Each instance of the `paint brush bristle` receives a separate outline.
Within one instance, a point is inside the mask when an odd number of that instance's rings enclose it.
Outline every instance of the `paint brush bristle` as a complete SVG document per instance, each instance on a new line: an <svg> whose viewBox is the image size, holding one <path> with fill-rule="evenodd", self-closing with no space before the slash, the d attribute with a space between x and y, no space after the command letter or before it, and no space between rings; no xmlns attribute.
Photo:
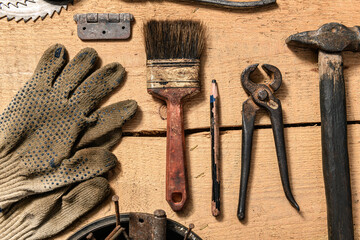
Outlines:
<svg viewBox="0 0 360 240"><path fill-rule="evenodd" d="M182 20L170 21L161 21L151 20L144 25L144 31L147 60L156 59L199 59L204 46L204 29L202 25L199 21Z"/></svg>

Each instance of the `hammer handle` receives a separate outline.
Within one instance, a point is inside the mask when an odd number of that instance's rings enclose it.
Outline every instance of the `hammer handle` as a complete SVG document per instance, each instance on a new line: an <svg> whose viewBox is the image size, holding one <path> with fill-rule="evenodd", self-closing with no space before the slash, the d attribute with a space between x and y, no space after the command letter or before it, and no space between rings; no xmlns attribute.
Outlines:
<svg viewBox="0 0 360 240"><path fill-rule="evenodd" d="M327 53L319 50L320 97L321 119L322 156L327 208L328 234L329 240L349 240L354 239L354 235L352 213L352 202L348 153L347 144L347 127L346 110L345 87L343 72L343 61L341 53Z"/></svg>

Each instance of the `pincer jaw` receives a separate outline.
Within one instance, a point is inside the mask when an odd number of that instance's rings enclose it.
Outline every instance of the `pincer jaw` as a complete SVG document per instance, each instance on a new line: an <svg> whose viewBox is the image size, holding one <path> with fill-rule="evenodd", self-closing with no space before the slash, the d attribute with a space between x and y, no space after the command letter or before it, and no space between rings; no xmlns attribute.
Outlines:
<svg viewBox="0 0 360 240"><path fill-rule="evenodd" d="M256 86L254 82L252 80L251 82L250 76L257 68L259 64L255 64L248 66L242 73L241 78L241 82L243 87L247 94L252 95L252 93L256 90Z"/></svg>
<svg viewBox="0 0 360 240"><path fill-rule="evenodd" d="M269 85L275 93L278 89L279 89L282 83L282 75L279 69L276 67L272 65L268 64L263 64L262 66L263 70L267 73L268 76L272 78L273 77L272 81Z"/></svg>
<svg viewBox="0 0 360 240"><path fill-rule="evenodd" d="M258 86L259 85L255 83L250 79L250 75L256 70L259 64L253 64L246 68L243 72L241 78L241 82L244 89L249 95L251 95L257 90ZM273 92L277 91L280 87L282 82L282 76L280 70L276 67L272 65L268 64L264 64L263 63L262 68L272 80L270 84L269 85L273 91Z"/></svg>

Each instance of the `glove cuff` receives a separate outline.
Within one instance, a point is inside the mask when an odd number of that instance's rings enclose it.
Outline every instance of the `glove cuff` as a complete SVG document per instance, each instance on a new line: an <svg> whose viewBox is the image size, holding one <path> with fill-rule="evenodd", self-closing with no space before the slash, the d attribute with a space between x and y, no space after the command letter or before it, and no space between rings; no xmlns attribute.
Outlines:
<svg viewBox="0 0 360 240"><path fill-rule="evenodd" d="M0 166L0 213L1 209L5 209L7 207L12 203L18 201L20 196L28 195L24 187L26 178L21 175L21 170L18 165L19 163L10 158L5 159L1 159Z"/></svg>
<svg viewBox="0 0 360 240"><path fill-rule="evenodd" d="M18 215L12 214L7 218L3 217L0 212L0 229L2 229L0 232L0 239L6 239L10 240L14 239L30 239L28 238L34 234L35 234L36 230L32 228L29 222L25 221L24 217L22 215ZM29 219L35 217L31 214L30 214L26 216L28 217Z"/></svg>

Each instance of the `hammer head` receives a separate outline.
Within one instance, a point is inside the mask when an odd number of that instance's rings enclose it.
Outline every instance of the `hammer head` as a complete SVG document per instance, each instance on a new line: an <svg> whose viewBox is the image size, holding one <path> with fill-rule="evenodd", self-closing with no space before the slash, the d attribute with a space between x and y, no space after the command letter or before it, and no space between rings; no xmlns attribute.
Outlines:
<svg viewBox="0 0 360 240"><path fill-rule="evenodd" d="M286 39L286 43L289 45L301 47L308 47L328 52L332 52L351 51L355 52L360 51L360 32L359 27L355 27L349 28L341 24L337 23L329 23L322 26L317 30L304 32L292 35Z"/></svg>

